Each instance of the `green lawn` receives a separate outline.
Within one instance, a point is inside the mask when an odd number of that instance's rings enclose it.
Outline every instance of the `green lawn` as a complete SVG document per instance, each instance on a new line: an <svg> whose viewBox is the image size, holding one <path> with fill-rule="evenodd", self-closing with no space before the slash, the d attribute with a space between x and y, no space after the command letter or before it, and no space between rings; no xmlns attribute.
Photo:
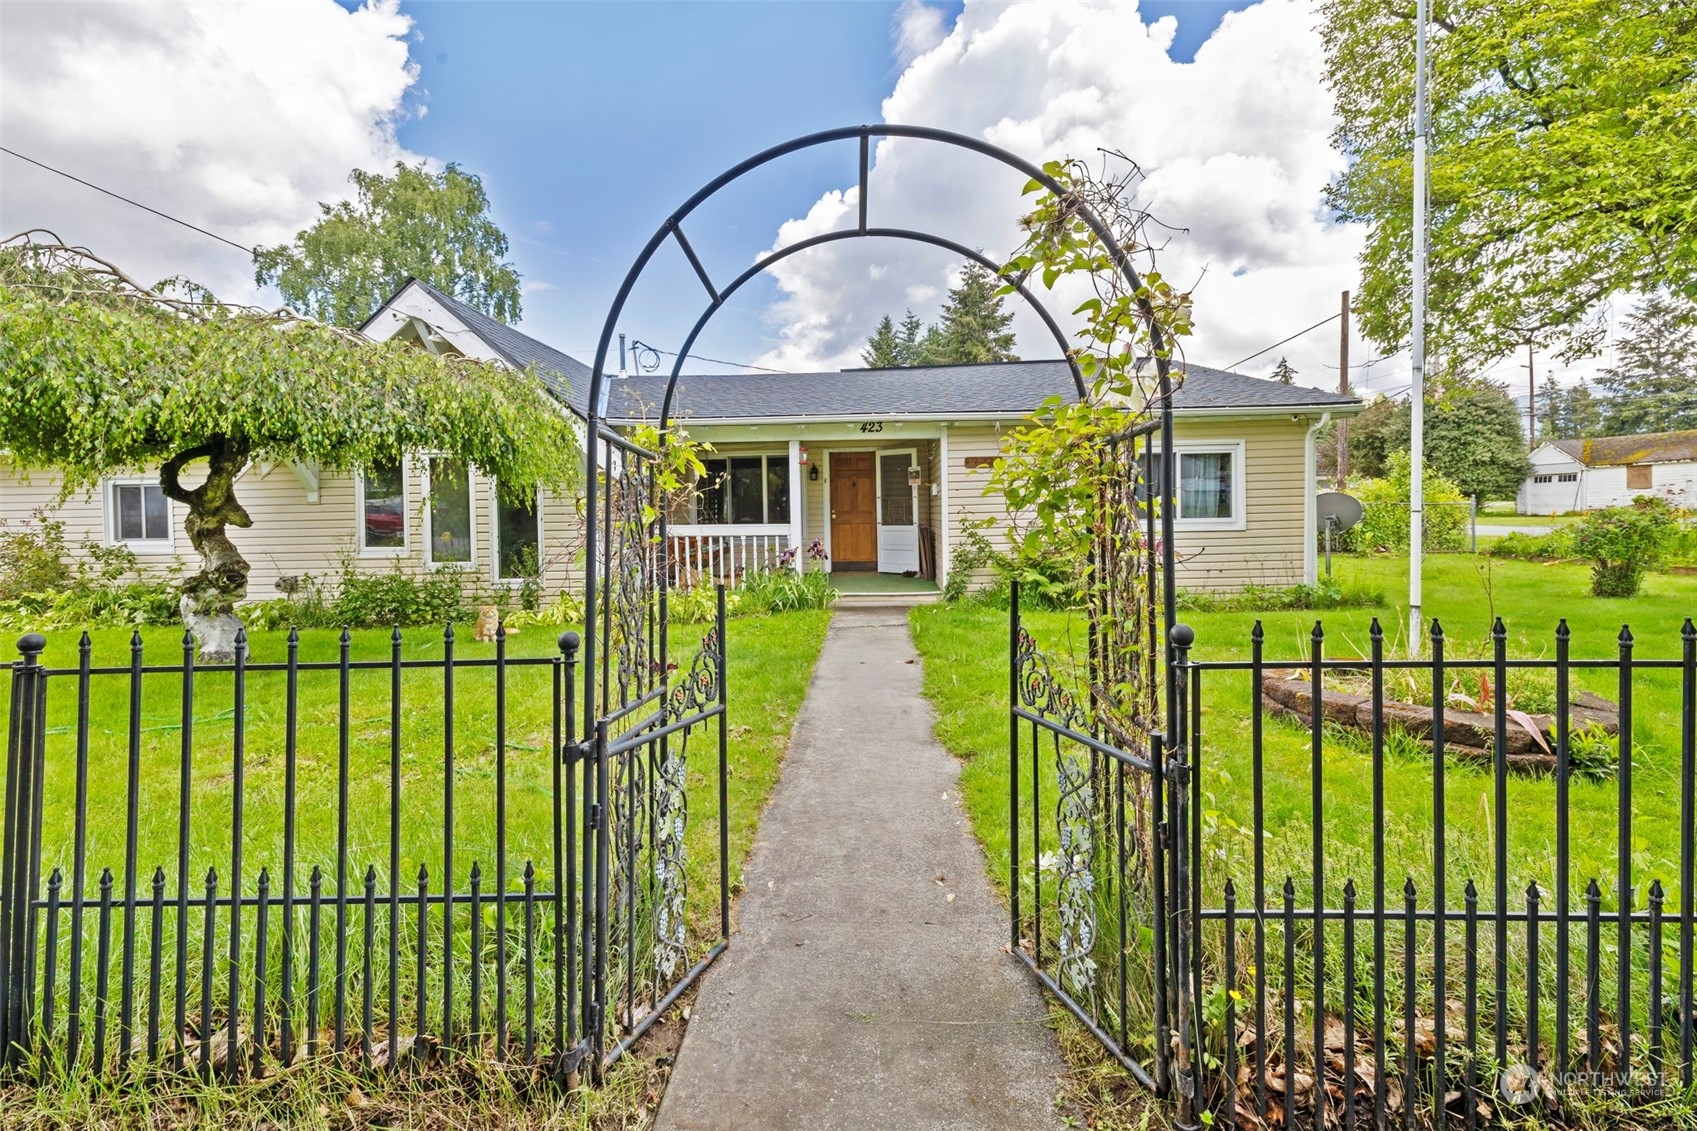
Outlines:
<svg viewBox="0 0 1697 1131"><path fill-rule="evenodd" d="M1590 598L1585 568L1444 555L1427 559L1425 610L1444 624L1452 655L1485 647L1493 614L1505 618L1512 657L1552 657L1555 621L1568 618L1574 657L1614 657L1621 624L1631 622L1638 658L1678 658L1682 621L1697 612L1697 579L1655 574L1634 601ZM911 616L943 742L965 761L963 787L977 830L992 856L991 874L1006 883L1007 613L967 605L917 608ZM1203 686L1206 897L1216 905L1228 875L1247 893L1251 847L1250 685L1247 672L1209 672ZM1662 879L1669 909L1678 907L1678 780L1680 749L1678 672L1640 672L1636 675L1631 839L1638 907L1651 879ZM1389 655L1400 654L1406 635L1406 564L1390 558L1339 558L1339 580L1383 589L1388 601L1384 608L1275 613L1263 616L1268 661L1304 657L1316 619L1323 621L1328 656L1366 655L1372 617L1382 618ZM1303 901L1310 890L1310 750L1307 730L1269 718L1265 731L1266 849L1270 891L1291 875ZM1372 759L1355 745L1326 740L1322 775L1329 902L1336 903L1346 877L1370 886L1372 875ZM1434 858L1432 772L1429 760L1403 754L1388 760L1385 817L1388 884L1399 890L1406 875L1428 891ZM1451 763L1445 773L1449 896L1459 906L1463 878L1475 877L1488 907L1492 881L1491 774ZM1553 888L1555 789L1552 779L1512 777L1508 784L1511 902L1517 909L1529 881ZM1571 786L1572 877L1576 896L1593 876L1603 885L1606 909L1614 904L1618 783L1575 779ZM1253 613L1194 613L1184 617L1196 631L1195 659L1247 659ZM1041 647L1055 654L1082 654L1087 626L1081 613L1043 613L1026 618ZM1608 673L1575 673L1573 684L1615 698L1616 676Z"/></svg>
<svg viewBox="0 0 1697 1131"><path fill-rule="evenodd" d="M1578 524L1582 519L1582 515L1521 515L1510 512L1504 513L1492 513L1481 510L1477 518L1481 525L1513 527L1533 527L1570 526Z"/></svg>
<svg viewBox="0 0 1697 1131"><path fill-rule="evenodd" d="M353 671L349 683L347 872L353 901L369 867L377 874L377 948L387 948L391 821L399 826L401 891L415 892L420 866L428 868L430 892L439 893L448 852L444 837L445 711L441 668L403 669L400 702L391 701L390 633L364 630L352 636L353 661L384 661L382 668ZM456 667L453 718L454 887L463 896L472 864L481 865L484 897L493 895L502 861L508 893L520 895L527 862L535 865L537 891L554 890L554 669L548 664L507 669L504 742L498 734L494 667ZM822 611L731 620L728 628L729 772L729 856L733 889L773 783L830 617ZM140 679L136 783L137 1019L144 1029L153 870L163 868L166 911L162 923L164 1023L171 1017L183 743L182 676L162 671ZM236 820L233 678L227 669L195 673L189 770L187 864L193 895L199 895L208 868L218 868L220 896L228 894ZM287 717L284 672L254 672L247 679L240 807L243 894L251 898L261 868L269 869L273 898L282 890ZM332 903L338 863L340 674L333 668L299 674L295 885L303 897L314 865L322 868L328 905ZM131 678L126 671L92 677L88 722L86 851L89 897L96 898L102 868L113 870L115 903L125 895ZM50 677L43 831L43 878L61 868L69 886L76 844L77 678L74 673ZM691 741L686 849L690 922L699 940L716 937L718 926L717 749L711 724ZM93 665L127 667L131 654L128 629L93 633ZM181 629L143 631L146 664L181 664ZM509 642L510 658L556 656L556 631L533 626ZM402 908L401 998L409 1024L415 966L411 909ZM401 640L402 661L440 659L444 643L438 630L411 630ZM303 632L301 662L335 662L339 651L336 632ZM44 662L53 669L76 668L78 643L72 633L52 633ZM285 660L286 641L281 633L256 633L250 650L256 665ZM86 921L84 1012L92 1009L95 912ZM686 671L702 630L674 629L674 660ZM200 916L190 909L191 1002L198 1002ZM552 968L538 955L540 1025L547 1032ZM386 953L373 972L379 1026L387 1016ZM462 1018L468 1001L466 943L460 940L455 982ZM461 634L455 659L491 659L495 649ZM390 791L392 717L399 717L400 792ZM349 967L359 970L363 918L352 910ZM61 1025L66 1003L67 919L58 964ZM273 913L270 970L277 977L279 924ZM440 908L432 911L433 962L439 962ZM486 1012L494 993L492 963L483 973ZM114 961L122 935L120 911L113 916ZM321 955L330 981L329 917ZM250 957L255 923L251 909L244 917ZM220 911L219 953L227 937L228 911ZM523 912L513 899L515 953ZM430 1001L441 1002L436 970L431 971ZM505 808L503 856L495 816ZM539 940L549 938L551 917L537 927ZM215 1010L223 1010L220 972ZM511 997L515 1019L523 1002Z"/></svg>

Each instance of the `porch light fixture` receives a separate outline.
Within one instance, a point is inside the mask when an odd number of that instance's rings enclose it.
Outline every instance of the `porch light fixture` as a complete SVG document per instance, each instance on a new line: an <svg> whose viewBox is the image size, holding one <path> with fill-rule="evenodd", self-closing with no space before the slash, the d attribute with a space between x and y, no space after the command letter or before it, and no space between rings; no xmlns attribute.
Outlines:
<svg viewBox="0 0 1697 1131"><path fill-rule="evenodd" d="M917 466L910 465L907 470L907 481L909 486L918 486L921 481L921 469Z"/></svg>
<svg viewBox="0 0 1697 1131"><path fill-rule="evenodd" d="M818 465L813 465L809 468L808 477L810 481L817 482L820 477Z"/></svg>

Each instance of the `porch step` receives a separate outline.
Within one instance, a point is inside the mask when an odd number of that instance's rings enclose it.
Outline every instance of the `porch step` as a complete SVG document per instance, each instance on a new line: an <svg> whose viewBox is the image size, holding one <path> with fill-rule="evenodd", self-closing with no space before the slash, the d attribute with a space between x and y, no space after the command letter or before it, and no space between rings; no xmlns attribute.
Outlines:
<svg viewBox="0 0 1697 1131"><path fill-rule="evenodd" d="M839 596L834 607L855 609L872 608L906 608L937 603L941 594L935 591L927 592L904 591L887 593L842 592Z"/></svg>

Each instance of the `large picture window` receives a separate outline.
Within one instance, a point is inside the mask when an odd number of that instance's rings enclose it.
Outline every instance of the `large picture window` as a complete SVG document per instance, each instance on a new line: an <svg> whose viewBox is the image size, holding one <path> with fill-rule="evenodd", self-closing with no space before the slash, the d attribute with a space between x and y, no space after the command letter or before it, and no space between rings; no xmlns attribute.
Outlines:
<svg viewBox="0 0 1697 1131"><path fill-rule="evenodd" d="M787 454L706 459L696 499L696 522L703 524L787 524L790 520L789 464Z"/></svg>
<svg viewBox="0 0 1697 1131"><path fill-rule="evenodd" d="M540 532L539 513L535 497L517 503L506 500L497 494L494 506L496 535L496 580L521 580L538 576L540 572Z"/></svg>
<svg viewBox="0 0 1697 1131"><path fill-rule="evenodd" d="M171 540L169 504L158 482L133 481L109 483L110 540L136 546L169 547Z"/></svg>
<svg viewBox="0 0 1697 1131"><path fill-rule="evenodd" d="M404 480L401 465L397 463L364 468L359 477L360 496L359 533L361 550L385 552L404 549L406 522Z"/></svg>
<svg viewBox="0 0 1697 1131"><path fill-rule="evenodd" d="M433 457L429 462L428 545L428 561L435 565L467 565L473 561L473 509L469 470L463 462Z"/></svg>

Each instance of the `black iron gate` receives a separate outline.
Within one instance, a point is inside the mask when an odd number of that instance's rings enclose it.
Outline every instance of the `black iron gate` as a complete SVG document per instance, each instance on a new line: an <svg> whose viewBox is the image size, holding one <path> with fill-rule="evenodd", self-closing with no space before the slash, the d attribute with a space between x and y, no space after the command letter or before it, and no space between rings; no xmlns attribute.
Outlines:
<svg viewBox="0 0 1697 1131"><path fill-rule="evenodd" d="M586 653L586 740L571 753L584 764L584 953L589 957L583 1005L590 1054L598 1074L624 1054L722 952L730 934L727 799L726 639L724 586L718 586L715 623L702 638L674 651L667 615L665 544L657 462L661 456L612 431L600 428L591 449L591 571L586 616L593 639ZM708 760L717 789L706 814L697 795L695 819L716 827L716 837L702 839L717 866L701 869L687 843L692 811L689 771L692 757ZM692 735L712 726L717 751L692 750ZM716 880L716 901L691 890L691 876Z"/></svg>

